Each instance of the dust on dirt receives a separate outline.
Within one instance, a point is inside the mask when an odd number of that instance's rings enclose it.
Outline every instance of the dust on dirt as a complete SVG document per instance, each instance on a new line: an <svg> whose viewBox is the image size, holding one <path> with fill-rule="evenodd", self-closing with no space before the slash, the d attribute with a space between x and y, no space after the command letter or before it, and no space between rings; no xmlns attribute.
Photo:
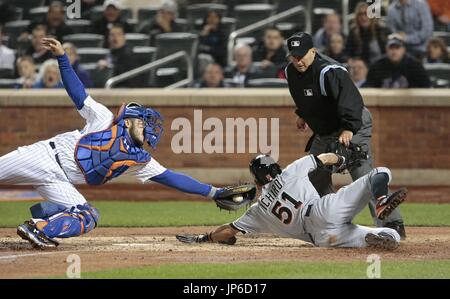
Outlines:
<svg viewBox="0 0 450 299"><path fill-rule="evenodd" d="M77 254L81 259L82 272L89 272L117 268L155 266L177 263L234 263L258 261L366 261L367 256L372 253L380 254L383 260L439 260L450 259L450 227L412 227L407 229L408 237L396 251L365 249L318 248L299 240L282 238L271 235L257 235L239 236L237 243L233 246L216 244L185 244L177 241L175 235L181 233L202 233L210 231L215 227L180 227L170 228L166 227L148 228L100 228L80 237L61 240L61 244L57 249L41 251L31 249L30 245L16 235L15 229L7 228L0 229L0 278L27 278L34 277L65 276L68 265L67 258L70 254Z"/></svg>

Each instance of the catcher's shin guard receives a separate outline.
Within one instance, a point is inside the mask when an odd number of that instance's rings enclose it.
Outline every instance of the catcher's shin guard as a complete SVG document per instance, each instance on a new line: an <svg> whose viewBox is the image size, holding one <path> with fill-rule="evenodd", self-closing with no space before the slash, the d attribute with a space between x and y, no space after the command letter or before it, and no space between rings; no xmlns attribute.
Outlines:
<svg viewBox="0 0 450 299"><path fill-rule="evenodd" d="M50 217L43 222L45 223L38 223L37 226L47 237L52 238L56 237L61 238L67 238L81 235L87 233L96 227L99 217L99 211L87 204L86 205L76 207L78 208L78 212L72 211L59 213Z"/></svg>

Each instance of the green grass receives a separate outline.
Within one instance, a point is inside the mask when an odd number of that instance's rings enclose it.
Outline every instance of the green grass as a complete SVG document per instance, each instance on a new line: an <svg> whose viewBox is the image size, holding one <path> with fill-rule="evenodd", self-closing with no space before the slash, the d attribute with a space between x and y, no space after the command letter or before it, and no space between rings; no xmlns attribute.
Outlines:
<svg viewBox="0 0 450 299"><path fill-rule="evenodd" d="M96 201L92 204L99 209L101 214L100 226L105 227L118 227L122 226L129 227L203 225L218 225L229 222L239 217L244 212L244 208L236 213L230 213L226 211L221 211L211 202L114 202ZM401 206L402 214L408 226L450 226L450 204L428 204L406 203ZM0 202L0 227L14 227L30 217L29 208L33 203L27 202ZM365 209L361 214L357 216L355 223L366 225L372 225L372 221L368 209Z"/></svg>
<svg viewBox="0 0 450 299"><path fill-rule="evenodd" d="M95 272L82 273L81 278L103 279L110 278L147 278L170 279L184 278L187 279L205 279L210 278L215 279L219 278L226 279L244 279L248 278L257 279L268 279L273 278L278 279L282 278L286 279L305 278L328 278L332 279L339 278L367 278L367 269L370 264L363 262L279 262L275 263L263 262L253 262L251 263L227 264L175 264L156 267L146 267L117 269ZM380 270L380 278L450 278L450 260L442 261L381 261Z"/></svg>

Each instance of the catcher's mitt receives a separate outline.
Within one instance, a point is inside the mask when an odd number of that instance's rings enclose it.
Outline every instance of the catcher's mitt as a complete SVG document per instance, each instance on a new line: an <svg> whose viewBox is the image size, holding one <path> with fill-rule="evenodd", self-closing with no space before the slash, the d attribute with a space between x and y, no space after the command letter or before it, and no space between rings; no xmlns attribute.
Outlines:
<svg viewBox="0 0 450 299"><path fill-rule="evenodd" d="M330 142L327 152L334 153L344 158L343 160L335 166L333 172L342 173L346 171L346 170L351 171L357 167L361 166L362 161L367 160L369 157L367 151L363 151L361 146L357 144L352 143L347 147L341 143L337 140L331 143Z"/></svg>
<svg viewBox="0 0 450 299"><path fill-rule="evenodd" d="M214 198L215 203L219 208L224 209L230 211L235 211L247 205L251 204L256 195L257 190L255 184L241 184L243 185L232 186L228 186L223 188L219 190L217 195Z"/></svg>

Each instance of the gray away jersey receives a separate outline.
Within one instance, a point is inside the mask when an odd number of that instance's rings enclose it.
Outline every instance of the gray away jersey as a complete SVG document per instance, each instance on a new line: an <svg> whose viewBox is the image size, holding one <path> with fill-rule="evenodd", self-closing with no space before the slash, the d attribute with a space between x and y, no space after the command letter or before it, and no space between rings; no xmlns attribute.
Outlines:
<svg viewBox="0 0 450 299"><path fill-rule="evenodd" d="M308 155L297 160L292 163L279 175L271 182L263 187L262 192L257 202L250 207L243 216L232 223L234 227L244 233L272 233L280 236L301 239L301 240L310 241L309 237L305 234L303 226L303 218L308 204L321 198L309 180L308 173L317 167L315 159L312 155Z"/></svg>

